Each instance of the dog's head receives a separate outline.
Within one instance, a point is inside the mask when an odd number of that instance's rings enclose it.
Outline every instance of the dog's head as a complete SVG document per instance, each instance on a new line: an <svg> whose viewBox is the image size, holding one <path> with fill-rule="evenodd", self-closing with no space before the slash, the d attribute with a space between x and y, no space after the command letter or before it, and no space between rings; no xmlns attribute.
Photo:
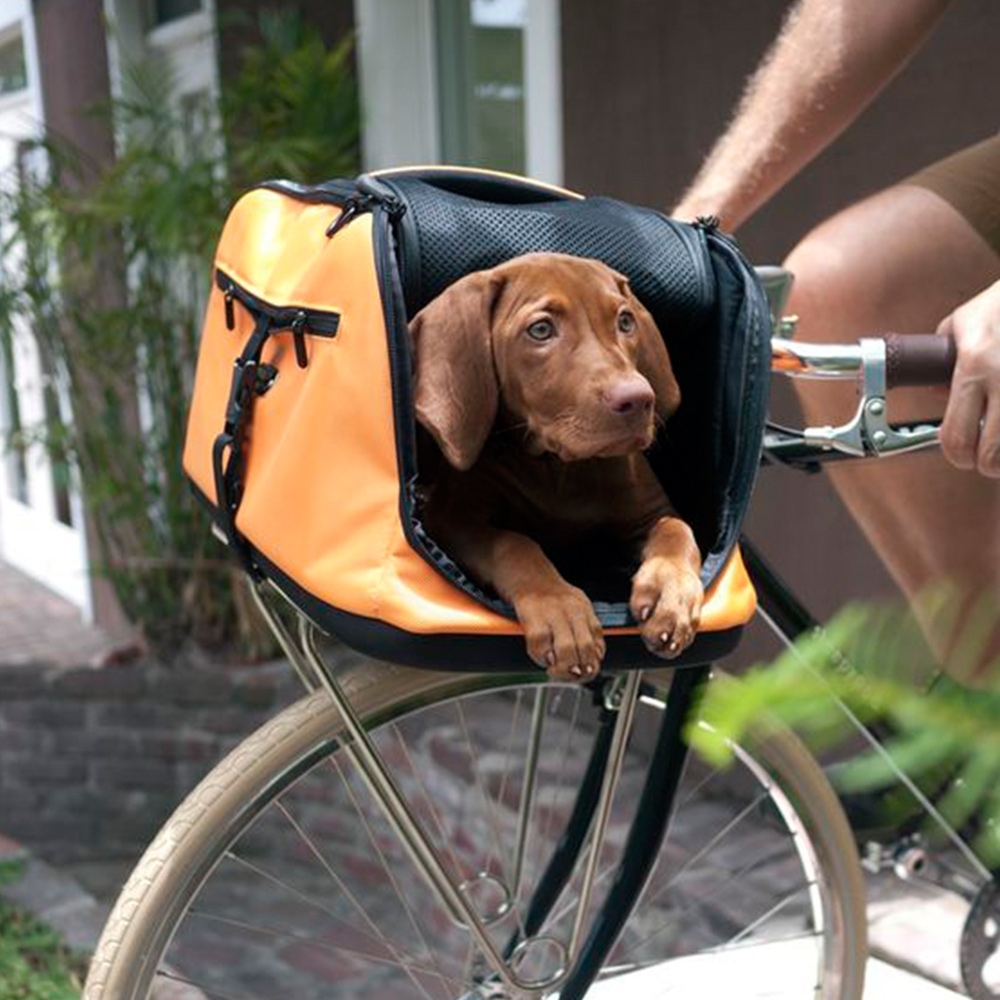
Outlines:
<svg viewBox="0 0 1000 1000"><path fill-rule="evenodd" d="M680 404L680 392L659 330L622 275L596 260L539 252L519 257L490 270L477 272L460 279L418 313L410 325L416 362L415 407L418 420L427 428L450 463L461 470L474 465L501 409L509 423L523 427L529 450L552 452L564 460L621 455L642 450L652 444L657 420L665 420Z"/></svg>

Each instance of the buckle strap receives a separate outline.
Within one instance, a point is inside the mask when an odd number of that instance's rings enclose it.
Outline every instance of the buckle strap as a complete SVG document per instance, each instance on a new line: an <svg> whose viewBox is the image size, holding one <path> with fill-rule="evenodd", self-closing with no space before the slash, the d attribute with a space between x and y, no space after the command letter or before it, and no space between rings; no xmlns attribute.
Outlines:
<svg viewBox="0 0 1000 1000"><path fill-rule="evenodd" d="M231 548L239 558L247 572L255 579L260 579L262 574L253 561L249 546L236 527L236 517L243 491L244 454L243 449L255 397L259 391L258 373L262 349L270 333L270 318L262 314L257 319L254 328L241 353L235 360L229 398L226 407L223 430L214 441L212 455L215 488L221 527Z"/></svg>

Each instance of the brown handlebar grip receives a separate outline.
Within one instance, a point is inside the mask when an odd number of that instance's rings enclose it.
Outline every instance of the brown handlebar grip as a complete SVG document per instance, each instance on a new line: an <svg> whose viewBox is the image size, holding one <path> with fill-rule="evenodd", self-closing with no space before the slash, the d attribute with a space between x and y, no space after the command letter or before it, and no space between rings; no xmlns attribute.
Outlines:
<svg viewBox="0 0 1000 1000"><path fill-rule="evenodd" d="M890 334L885 336L886 350L886 380L888 388L912 386L947 386L950 382L956 360L956 346L953 336L916 334L916 335Z"/></svg>

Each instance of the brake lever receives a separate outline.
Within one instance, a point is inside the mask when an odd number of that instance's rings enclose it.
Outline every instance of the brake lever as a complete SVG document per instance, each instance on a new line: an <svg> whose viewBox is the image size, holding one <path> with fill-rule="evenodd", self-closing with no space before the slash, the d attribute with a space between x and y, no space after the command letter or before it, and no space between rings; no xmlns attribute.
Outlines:
<svg viewBox="0 0 1000 1000"><path fill-rule="evenodd" d="M848 422L837 427L827 426L803 429L803 437L810 445L859 457L870 455L880 456L919 450L938 444L939 425L926 423L893 427L888 423L886 396L886 345L884 339L864 338L860 342L863 378L861 399L855 416Z"/></svg>

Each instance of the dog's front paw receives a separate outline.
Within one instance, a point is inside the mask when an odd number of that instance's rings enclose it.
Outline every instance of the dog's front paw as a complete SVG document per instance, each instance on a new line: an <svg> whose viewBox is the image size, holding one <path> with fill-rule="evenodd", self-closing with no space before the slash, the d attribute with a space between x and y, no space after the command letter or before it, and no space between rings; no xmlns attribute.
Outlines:
<svg viewBox="0 0 1000 1000"><path fill-rule="evenodd" d="M524 595L515 600L515 610L525 634L528 654L535 663L547 670L552 679L586 681L596 676L605 653L605 645L601 627L591 602L583 591L568 584L560 588Z"/></svg>
<svg viewBox="0 0 1000 1000"><path fill-rule="evenodd" d="M703 589L699 576L685 562L654 556L643 563L633 579L630 606L631 613L640 625L640 631L647 648L656 655L669 659L676 657L693 641L699 626L703 597Z"/></svg>

